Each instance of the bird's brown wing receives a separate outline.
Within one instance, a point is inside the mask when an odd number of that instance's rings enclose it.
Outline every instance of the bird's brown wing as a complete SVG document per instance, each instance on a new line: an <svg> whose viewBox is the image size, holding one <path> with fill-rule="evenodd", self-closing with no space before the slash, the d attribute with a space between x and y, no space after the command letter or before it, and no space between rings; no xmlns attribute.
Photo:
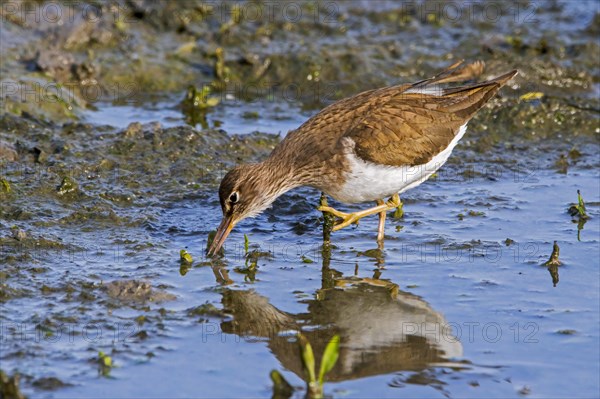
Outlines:
<svg viewBox="0 0 600 399"><path fill-rule="evenodd" d="M393 166L424 164L435 154L447 147L461 125L467 121L516 71L510 73L488 82L470 86L443 90L436 85L476 76L482 72L483 63L477 62L463 66L459 61L432 78L415 83L382 88L363 92L330 105L308 120L296 130L290 132L270 156L274 159L284 158L292 159L298 170L303 170L304 166L319 164L322 160L339 157L338 147L344 139L352 139L355 153L365 160ZM411 90L436 90L440 96L436 96L406 92ZM297 149L302 148L301 157Z"/></svg>
<svg viewBox="0 0 600 399"><path fill-rule="evenodd" d="M324 139L333 138L337 141L343 134L351 129L356 123L364 118L375 109L407 90L412 88L417 89L431 86L438 84L466 80L474 77L482 73L484 66L482 60L463 65L463 61L458 61L433 77L411 84L406 84L365 91L351 97L343 99L332 104L322 110L299 127L296 131L318 131ZM340 135L330 134L329 130L339 132Z"/></svg>
<svg viewBox="0 0 600 399"><path fill-rule="evenodd" d="M417 165L425 164L450 144L461 126L465 124L517 71L513 71L494 79L480 84L443 90L433 86L434 95L420 93L432 88L431 83L437 83L435 78L426 83L420 82L407 87L403 86L392 92L377 98L368 112L359 120L355 120L351 128L342 136L342 140L352 139L355 154L366 161L392 166ZM448 77L442 76L438 81Z"/></svg>

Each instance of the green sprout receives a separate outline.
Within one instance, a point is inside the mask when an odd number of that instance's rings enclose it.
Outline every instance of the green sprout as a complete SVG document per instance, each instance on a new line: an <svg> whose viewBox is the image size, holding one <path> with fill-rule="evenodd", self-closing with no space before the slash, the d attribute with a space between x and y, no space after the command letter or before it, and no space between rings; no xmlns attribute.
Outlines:
<svg viewBox="0 0 600 399"><path fill-rule="evenodd" d="M183 262L190 264L193 263L193 259L191 254L187 251L185 249L181 249L183 250L180 250L180 261Z"/></svg>
<svg viewBox="0 0 600 399"><path fill-rule="evenodd" d="M234 270L236 272L244 275L244 281L247 282L254 282L256 279L256 274L258 270L257 265L257 260L256 258L250 262L248 257L246 260L246 265L243 267L235 267Z"/></svg>
<svg viewBox="0 0 600 399"><path fill-rule="evenodd" d="M580 192L580 190L577 190L578 198L578 203L577 208L579 215L580 216L586 218L590 217L587 214L585 204Z"/></svg>
<svg viewBox="0 0 600 399"><path fill-rule="evenodd" d="M301 259L302 263L309 264L311 264L315 262L311 259L303 255L302 254Z"/></svg>
<svg viewBox="0 0 600 399"><path fill-rule="evenodd" d="M185 105L198 109L203 110L207 108L214 107L219 103L219 97L209 97L211 90L210 86L205 85L199 90L194 86L189 86L186 96L184 100Z"/></svg>
<svg viewBox="0 0 600 399"><path fill-rule="evenodd" d="M308 397L313 398L323 398L323 388L325 376L335 365L339 356L339 345L340 339L339 335L334 335L328 343L323 353L319 370L318 380L315 373L315 360L312 347L304 335L298 333L298 341L300 345L302 362L306 373L307 381Z"/></svg>
<svg viewBox="0 0 600 399"><path fill-rule="evenodd" d="M553 248L551 255L549 259L549 260L544 263L545 266L552 266L556 265L557 266L561 265L561 263L559 259L559 255L560 249L557 243L557 241L554 241Z"/></svg>
<svg viewBox="0 0 600 399"><path fill-rule="evenodd" d="M574 204L569 207L568 211L570 215L574 217L576 216L580 218L581 219L589 219L589 215L587 213L585 203L582 197L580 190L577 190L578 199L577 204Z"/></svg>
<svg viewBox="0 0 600 399"><path fill-rule="evenodd" d="M320 367L319 376L319 384L322 386L324 383L325 374L329 372L335 365L338 359L339 355L339 345L340 339L339 335L335 335L329 342L326 347L323 355Z"/></svg>
<svg viewBox="0 0 600 399"><path fill-rule="evenodd" d="M250 248L249 237L244 233L244 253L245 263L243 267L237 267L233 270L244 275L244 280L247 282L254 282L256 278L256 274L258 270L257 265L258 259L262 254L254 249L251 253Z"/></svg>
<svg viewBox="0 0 600 399"><path fill-rule="evenodd" d="M181 249L183 250L180 250L180 275L185 276L189 270L193 262L193 258L191 254L187 251L185 249Z"/></svg>
<svg viewBox="0 0 600 399"><path fill-rule="evenodd" d="M99 369L100 373L104 376L108 376L110 372L110 371L113 367L113 363L112 358L108 355L101 351L99 351L98 354L98 359Z"/></svg>
<svg viewBox="0 0 600 399"><path fill-rule="evenodd" d="M220 101L218 97L210 97L211 91L211 87L206 85L199 89L194 86L189 86L185 97L181 103L182 111L186 118L186 123L195 126L199 124L204 128L208 128L208 123L206 117L207 110L214 107L219 104Z"/></svg>
<svg viewBox="0 0 600 399"><path fill-rule="evenodd" d="M395 219L399 219L403 217L404 215L403 205L404 205L401 201L400 204L395 210L393 214L393 216Z"/></svg>
<svg viewBox="0 0 600 399"><path fill-rule="evenodd" d="M262 251L256 248L251 250L250 247L249 237L245 233L244 238L244 254L245 262L243 266L235 267L234 270L236 272L244 275L244 281L249 282L254 282L256 279L256 275L258 271L258 260L263 257L269 257L272 255L268 252Z"/></svg>
<svg viewBox="0 0 600 399"><path fill-rule="evenodd" d="M230 79L231 72L229 68L225 64L225 57L223 48L219 47L215 51L214 55L215 59L214 73L215 73L217 79L212 83L213 87L218 90L223 90Z"/></svg>
<svg viewBox="0 0 600 399"><path fill-rule="evenodd" d="M272 398L289 398L293 395L294 389L284 377L276 370L272 370L270 373L270 377L273 383L273 393Z"/></svg>
<svg viewBox="0 0 600 399"><path fill-rule="evenodd" d="M4 178L0 178L0 192L9 193L11 192L11 188L9 182Z"/></svg>
<svg viewBox="0 0 600 399"><path fill-rule="evenodd" d="M576 218L573 222L577 222L578 226L577 238L580 242L580 235L582 228L583 230L584 225L590 217L587 213L585 203L579 190L577 190L578 198L577 204L573 204L569 207L568 212L572 217Z"/></svg>
<svg viewBox="0 0 600 399"><path fill-rule="evenodd" d="M247 235L245 233L244 235L244 251L245 255L247 255L249 250L249 239Z"/></svg>

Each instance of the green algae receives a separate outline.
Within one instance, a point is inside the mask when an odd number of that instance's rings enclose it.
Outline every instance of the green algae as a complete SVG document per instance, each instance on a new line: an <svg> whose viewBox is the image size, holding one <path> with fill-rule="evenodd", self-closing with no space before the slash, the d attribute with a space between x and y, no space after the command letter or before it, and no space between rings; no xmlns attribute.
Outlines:
<svg viewBox="0 0 600 399"><path fill-rule="evenodd" d="M56 190L59 196L64 196L68 194L74 194L78 191L79 187L76 181L73 179L67 176L62 179L61 183L57 186Z"/></svg>
<svg viewBox="0 0 600 399"><path fill-rule="evenodd" d="M204 320L204 317L212 317L223 318L227 315L223 310L218 308L211 303L207 302L201 305L187 309L186 312L187 316L192 317L196 317L201 316L200 320Z"/></svg>
<svg viewBox="0 0 600 399"><path fill-rule="evenodd" d="M177 298L172 294L161 289L153 288L151 284L145 281L135 280L115 280L103 285L102 290L106 292L109 297L124 303L135 302L141 303L150 302L160 302L171 301Z"/></svg>

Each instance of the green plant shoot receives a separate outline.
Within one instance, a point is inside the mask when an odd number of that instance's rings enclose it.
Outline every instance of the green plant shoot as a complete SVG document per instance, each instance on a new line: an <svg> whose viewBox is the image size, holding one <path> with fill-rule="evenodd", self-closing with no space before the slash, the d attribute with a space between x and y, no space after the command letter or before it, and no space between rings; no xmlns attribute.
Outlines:
<svg viewBox="0 0 600 399"><path fill-rule="evenodd" d="M329 372L335 365L338 359L339 351L340 335L334 335L325 348L321 362L319 374L319 384L323 386L325 374Z"/></svg>
<svg viewBox="0 0 600 399"><path fill-rule="evenodd" d="M186 250L182 249L181 251L180 249L180 261L186 263L191 264L193 261L192 255L188 252Z"/></svg>
<svg viewBox="0 0 600 399"><path fill-rule="evenodd" d="M298 337L301 348L302 359L307 376L309 380L309 384L313 384L316 383L315 372L315 360L313 351L312 347L308 341L303 335L299 333Z"/></svg>
<svg viewBox="0 0 600 399"><path fill-rule="evenodd" d="M579 212L580 216L587 216L585 204L580 192L580 190L577 190L578 198L578 204L577 208Z"/></svg>

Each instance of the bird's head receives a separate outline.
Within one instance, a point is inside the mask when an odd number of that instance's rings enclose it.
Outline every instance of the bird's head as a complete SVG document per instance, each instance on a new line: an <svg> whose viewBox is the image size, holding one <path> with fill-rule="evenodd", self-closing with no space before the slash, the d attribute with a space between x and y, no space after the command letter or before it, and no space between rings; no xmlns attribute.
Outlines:
<svg viewBox="0 0 600 399"><path fill-rule="evenodd" d="M281 182L274 168L269 168L262 164L248 164L238 166L226 174L219 187L219 196L223 217L213 241L207 253L210 257L219 251L232 229L237 223L246 218L256 216L264 210L282 193Z"/></svg>

